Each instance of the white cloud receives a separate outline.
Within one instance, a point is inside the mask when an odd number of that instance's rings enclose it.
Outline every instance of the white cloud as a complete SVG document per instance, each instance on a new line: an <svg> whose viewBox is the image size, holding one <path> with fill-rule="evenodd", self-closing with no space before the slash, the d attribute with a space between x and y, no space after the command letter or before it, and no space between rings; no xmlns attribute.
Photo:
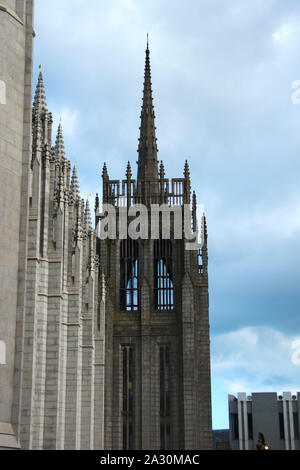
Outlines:
<svg viewBox="0 0 300 470"><path fill-rule="evenodd" d="M291 24L284 24L279 28L272 34L273 40L276 43L282 43L287 42L291 35L293 28Z"/></svg>
<svg viewBox="0 0 300 470"><path fill-rule="evenodd" d="M278 391L289 390L293 391L300 390L300 364L293 360L295 353L295 344L299 344L300 336L296 337L268 327L256 326L258 327L249 327L223 334L216 335L212 339L212 371L226 393L237 393L243 391L249 392L262 391Z"/></svg>

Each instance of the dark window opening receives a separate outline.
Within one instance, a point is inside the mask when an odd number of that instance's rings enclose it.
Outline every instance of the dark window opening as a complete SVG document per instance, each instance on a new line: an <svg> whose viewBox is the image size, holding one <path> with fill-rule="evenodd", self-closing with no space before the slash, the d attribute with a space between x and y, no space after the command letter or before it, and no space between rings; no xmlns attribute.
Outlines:
<svg viewBox="0 0 300 470"><path fill-rule="evenodd" d="M154 284L155 308L158 310L174 310L174 293L173 280L172 257L172 244L170 240L159 239L155 241L154 246Z"/></svg>
<svg viewBox="0 0 300 470"><path fill-rule="evenodd" d="M252 413L248 413L248 435L249 439L253 439L253 422Z"/></svg>
<svg viewBox="0 0 300 470"><path fill-rule="evenodd" d="M121 240L120 249L120 306L121 310L136 311L139 309L139 245L137 241L131 239Z"/></svg>
<svg viewBox="0 0 300 470"><path fill-rule="evenodd" d="M171 449L170 437L171 433L170 420L170 388L169 384L170 376L170 352L169 347L160 347L160 450Z"/></svg>
<svg viewBox="0 0 300 470"><path fill-rule="evenodd" d="M294 432L295 439L299 439L299 426L298 413L294 412L293 415Z"/></svg>
<svg viewBox="0 0 300 470"><path fill-rule="evenodd" d="M134 445L133 444L134 434L133 430L134 416L134 351L133 347L129 346L125 346L122 351L123 371L123 380L122 403L123 429L123 449L128 450L133 449Z"/></svg>
<svg viewBox="0 0 300 470"><path fill-rule="evenodd" d="M231 414L232 432L232 436L233 440L235 440L239 439L239 434L238 419L238 415L237 413L233 413Z"/></svg>
<svg viewBox="0 0 300 470"><path fill-rule="evenodd" d="M284 431L284 421L283 414L281 411L279 414L279 429L280 439L284 439L285 438Z"/></svg>

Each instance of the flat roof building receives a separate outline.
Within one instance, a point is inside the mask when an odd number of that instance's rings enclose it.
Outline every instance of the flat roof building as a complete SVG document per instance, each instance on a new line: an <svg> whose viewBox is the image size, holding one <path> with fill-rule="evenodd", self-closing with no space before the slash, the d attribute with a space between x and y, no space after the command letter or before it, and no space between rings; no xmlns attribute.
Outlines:
<svg viewBox="0 0 300 470"><path fill-rule="evenodd" d="M300 450L300 440L299 436L300 422L300 392L293 396L291 392L285 392L281 395L271 392L265 393L252 393L251 397L243 393L238 393L236 397L232 395L228 396L229 405L230 447L233 450L256 450L257 446L269 448L271 450Z"/></svg>

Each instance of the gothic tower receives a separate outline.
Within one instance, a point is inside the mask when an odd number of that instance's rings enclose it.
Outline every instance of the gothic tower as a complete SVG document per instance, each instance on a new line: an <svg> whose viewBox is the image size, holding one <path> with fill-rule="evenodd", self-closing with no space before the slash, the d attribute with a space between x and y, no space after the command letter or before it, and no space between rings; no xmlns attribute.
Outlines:
<svg viewBox="0 0 300 470"><path fill-rule="evenodd" d="M129 162L124 181L110 180L106 163L103 169L103 211L95 217L100 226L97 250L107 283L106 307L105 392L105 449L210 449L212 445L211 414L209 318L208 314L207 233L205 217L201 219L203 243L200 250L187 250L188 240L177 236L178 225L182 229L184 205L191 205L192 211L188 220L195 232L197 224L195 194L191 197L191 184L188 162L185 163L183 178L166 179L163 162L158 166L158 153L152 92L149 48L147 43L139 144L137 180L133 179L131 167ZM134 221L134 214L145 217L140 220L138 237L128 237L125 229ZM152 208L161 209L158 219L157 231L154 237L150 228L152 221ZM170 213L170 235L164 233L163 216ZM116 213L116 227L109 227L109 212ZM97 196L96 209L99 203Z"/></svg>
<svg viewBox="0 0 300 470"><path fill-rule="evenodd" d="M13 397L15 346L19 348L18 335L22 327L21 321L24 310L24 296L26 269L26 255L28 208L28 192L31 138L32 62L33 26L33 0L2 0L0 7L0 42L1 46L0 63L0 220L1 241L0 248L0 447L15 447L19 446L16 436L18 430L16 424L18 419L14 412Z"/></svg>

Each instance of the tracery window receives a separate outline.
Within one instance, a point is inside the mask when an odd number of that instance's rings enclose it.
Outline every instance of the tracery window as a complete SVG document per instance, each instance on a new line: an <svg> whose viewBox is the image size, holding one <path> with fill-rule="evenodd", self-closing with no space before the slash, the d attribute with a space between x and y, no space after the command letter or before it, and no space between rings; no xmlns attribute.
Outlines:
<svg viewBox="0 0 300 470"><path fill-rule="evenodd" d="M154 241L154 303L157 310L174 310L174 298L173 275L173 269L172 264L173 260L172 255L172 244L170 240L159 239Z"/></svg>
<svg viewBox="0 0 300 470"><path fill-rule="evenodd" d="M139 309L139 245L137 241L129 238L121 241L120 248L120 306L121 310L136 311Z"/></svg>

